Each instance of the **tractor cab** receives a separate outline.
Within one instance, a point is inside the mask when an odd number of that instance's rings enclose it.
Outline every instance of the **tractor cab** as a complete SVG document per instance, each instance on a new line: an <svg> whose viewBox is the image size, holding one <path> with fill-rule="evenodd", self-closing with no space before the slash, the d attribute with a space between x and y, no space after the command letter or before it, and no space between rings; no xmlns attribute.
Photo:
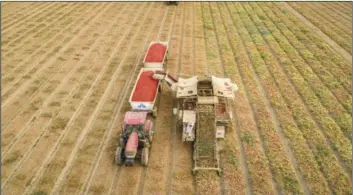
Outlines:
<svg viewBox="0 0 353 195"><path fill-rule="evenodd" d="M141 158L142 164L147 166L148 158L148 151L150 147L150 143L152 142L153 133L152 128L152 121L147 120L147 112L134 112L129 111L125 115L121 138L120 139L120 143L117 149L116 154L116 161L117 165L122 165L125 159L125 165L130 166L134 163L134 158Z"/></svg>

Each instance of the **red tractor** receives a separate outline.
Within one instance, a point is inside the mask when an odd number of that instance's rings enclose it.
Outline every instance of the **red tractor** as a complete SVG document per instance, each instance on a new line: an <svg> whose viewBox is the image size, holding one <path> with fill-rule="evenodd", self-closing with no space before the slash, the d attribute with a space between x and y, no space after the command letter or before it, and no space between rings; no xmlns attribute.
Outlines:
<svg viewBox="0 0 353 195"><path fill-rule="evenodd" d="M153 136L153 123L151 120L147 120L147 112L134 112L128 111L125 115L122 134L119 145L116 151L115 161L118 166L125 164L125 166L133 166L135 159L141 159L141 163L144 167L148 165L149 152Z"/></svg>

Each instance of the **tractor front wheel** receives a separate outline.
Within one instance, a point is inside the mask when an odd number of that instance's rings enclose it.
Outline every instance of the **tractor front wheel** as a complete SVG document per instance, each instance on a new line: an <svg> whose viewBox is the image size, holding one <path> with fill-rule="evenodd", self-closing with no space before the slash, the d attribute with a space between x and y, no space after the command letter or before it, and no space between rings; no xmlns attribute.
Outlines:
<svg viewBox="0 0 353 195"><path fill-rule="evenodd" d="M143 148L141 156L141 164L144 166L148 166L149 154L149 149L147 148Z"/></svg>
<svg viewBox="0 0 353 195"><path fill-rule="evenodd" d="M123 160L122 149L121 147L118 147L116 151L115 158L115 162L117 166L121 166L123 164Z"/></svg>

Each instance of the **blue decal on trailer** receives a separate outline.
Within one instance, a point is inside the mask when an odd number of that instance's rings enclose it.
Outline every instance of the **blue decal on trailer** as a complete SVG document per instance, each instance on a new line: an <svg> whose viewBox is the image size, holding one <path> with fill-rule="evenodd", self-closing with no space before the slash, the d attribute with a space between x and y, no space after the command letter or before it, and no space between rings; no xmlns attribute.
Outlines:
<svg viewBox="0 0 353 195"><path fill-rule="evenodd" d="M142 104L140 104L136 107L141 108L146 108L146 106L145 105L141 103Z"/></svg>

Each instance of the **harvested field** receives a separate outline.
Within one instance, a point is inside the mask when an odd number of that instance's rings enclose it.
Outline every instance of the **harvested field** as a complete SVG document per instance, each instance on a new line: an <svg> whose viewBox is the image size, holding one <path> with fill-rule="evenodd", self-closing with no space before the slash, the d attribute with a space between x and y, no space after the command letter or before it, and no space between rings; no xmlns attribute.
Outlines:
<svg viewBox="0 0 353 195"><path fill-rule="evenodd" d="M160 194L181 195L190 194L211 195L256 194L260 195L287 194L343 195L352 194L352 140L352 55L352 2L181 2L176 6L161 2L1 2L1 30L2 34L1 57L2 139L1 146L2 158L1 193L6 194L139 194L152 195ZM153 41L169 41L167 71L177 78L181 75L197 75L202 78L208 73L231 78L239 87L232 105L233 121L227 130L219 160L224 173L221 177L214 172L201 172L193 177L192 143L181 143L181 131L176 129L176 121L171 110L176 104L171 89L164 83L159 97L158 114L148 167L141 167L138 162L134 167L117 167L113 162L125 111L130 110L129 98L149 45ZM149 61L160 61L164 57L152 52Z"/></svg>

